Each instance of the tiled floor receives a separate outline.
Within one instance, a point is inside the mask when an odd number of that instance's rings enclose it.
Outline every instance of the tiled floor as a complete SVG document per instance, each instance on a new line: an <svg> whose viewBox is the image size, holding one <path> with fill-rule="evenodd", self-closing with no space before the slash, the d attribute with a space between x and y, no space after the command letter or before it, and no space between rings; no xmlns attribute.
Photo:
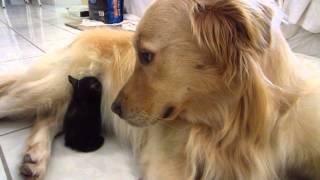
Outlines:
<svg viewBox="0 0 320 180"><path fill-rule="evenodd" d="M24 70L31 64L36 61L39 56L65 46L71 42L80 31L65 26L64 23L69 20L64 17L67 11L63 8L43 5L41 9L37 6L23 6L9 6L5 9L0 9L0 72L9 71L20 69ZM53 180L59 179L60 180L82 180L92 179L97 180L101 179L120 180L132 180L138 177L132 157L127 148L122 147L112 139L107 139L105 144L101 149L96 152L86 154L74 152L64 147L62 139L58 138L54 145L53 152L53 156L50 162L48 174L46 179ZM14 122L3 120L0 123L0 144L3 150L9 169L10 173L14 180L19 180L18 169L25 141L30 130L31 122ZM289 38L289 42L295 51L304 53L320 57L320 35L308 33L302 30ZM2 165L0 159L0 180L4 180L4 174Z"/></svg>
<svg viewBox="0 0 320 180"><path fill-rule="evenodd" d="M44 5L41 9L37 6L9 6L5 9L0 8L0 73L7 72L19 69L24 70L37 60L38 57L46 53L54 51L69 44L80 31L68 27L63 24L69 19L64 18L66 12L65 8ZM64 147L62 138L60 137L55 142L53 149L53 156L50 162L48 173L45 180L74 180L83 180L92 179L97 180L101 179L120 180L132 180L139 179L135 168L134 161L127 148L120 146L114 139L106 139L104 146L94 153L78 153L70 150ZM17 180L21 179L18 172L18 168L21 161L22 153L25 145L25 141L30 130L31 122L0 120L0 145L3 151L6 162L13 180ZM0 180L5 180L4 168L1 162L1 154L0 156Z"/></svg>

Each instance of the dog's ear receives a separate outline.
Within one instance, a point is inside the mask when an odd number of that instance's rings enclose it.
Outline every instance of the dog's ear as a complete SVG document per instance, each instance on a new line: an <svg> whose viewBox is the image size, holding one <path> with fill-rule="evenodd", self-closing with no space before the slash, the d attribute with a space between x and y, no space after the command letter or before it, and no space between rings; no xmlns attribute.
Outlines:
<svg viewBox="0 0 320 180"><path fill-rule="evenodd" d="M271 38L270 31L270 25L272 17L272 10L266 6L253 0L245 2L241 0L190 0L191 6L191 17L192 29L195 37L201 46L207 48L212 54L215 60L225 63L227 60L232 65L238 64L240 62L236 62L241 55L241 51L246 52L254 50L256 52L261 52L270 45Z"/></svg>
<svg viewBox="0 0 320 180"><path fill-rule="evenodd" d="M78 82L78 80L74 78L70 75L69 74L68 79L69 81L73 87L76 87Z"/></svg>
<svg viewBox="0 0 320 180"><path fill-rule="evenodd" d="M233 135L249 138L254 142L266 142L266 125L270 108L272 104L272 97L267 85L266 78L259 64L263 57L263 52L271 45L271 25L273 12L272 9L256 0L190 0L191 6L191 12L190 16L193 33L199 44L202 48L206 48L211 54L213 58L220 66L223 72L223 77L228 87L231 84L236 84L237 90L239 92L240 100L237 111L238 113L234 121L230 121L231 125L226 127L226 135L222 135L223 139L231 135L227 132L239 132ZM233 128L233 131L229 130Z"/></svg>

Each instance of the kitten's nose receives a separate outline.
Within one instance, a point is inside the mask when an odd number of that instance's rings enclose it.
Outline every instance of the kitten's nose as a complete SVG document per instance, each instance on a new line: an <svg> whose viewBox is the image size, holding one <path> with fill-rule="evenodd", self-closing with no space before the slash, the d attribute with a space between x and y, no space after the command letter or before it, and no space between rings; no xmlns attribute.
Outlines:
<svg viewBox="0 0 320 180"><path fill-rule="evenodd" d="M117 114L121 119L122 116L122 111L121 102L118 97L112 104L111 108L113 112Z"/></svg>

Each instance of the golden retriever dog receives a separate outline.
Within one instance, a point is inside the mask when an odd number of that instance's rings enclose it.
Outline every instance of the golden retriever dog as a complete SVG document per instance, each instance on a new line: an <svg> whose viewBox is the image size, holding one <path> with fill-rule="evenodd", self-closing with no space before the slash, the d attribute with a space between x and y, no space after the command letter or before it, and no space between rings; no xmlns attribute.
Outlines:
<svg viewBox="0 0 320 180"><path fill-rule="evenodd" d="M320 179L320 73L313 63L294 55L288 46L280 31L280 22L272 5L266 1L250 0L157 0L146 12L134 36L127 32L104 30L96 30L85 32L68 47L54 54L46 56L25 74L3 75L0 79L0 117L22 117L29 116L35 118L35 123L29 139L20 172L29 179L43 179L50 155L51 143L54 137L61 129L64 114L69 101L71 88L67 81L67 76L71 75L77 78L90 75L95 76L102 82L104 88L102 106L103 120L119 139L130 144L142 170L142 178L147 180L260 180L295 179Z"/></svg>
<svg viewBox="0 0 320 180"><path fill-rule="evenodd" d="M12 118L35 119L31 134L28 140L26 149L21 168L21 174L28 179L44 179L46 170L51 152L51 145L54 138L62 129L64 116L71 98L72 87L68 81L68 75L80 78L86 76L95 76L102 82L104 91L102 103L101 107L103 120L107 128L112 129L117 133L118 137L132 137L126 123L114 118L110 108L112 103L120 89L127 80L134 68L135 58L135 53L132 44L132 32L118 31L114 31L107 29L96 29L81 33L71 45L52 54L44 56L27 71L22 73L4 74L0 75L0 119L7 117Z"/></svg>
<svg viewBox="0 0 320 180"><path fill-rule="evenodd" d="M148 9L140 23L134 38L134 44L138 58L134 72L120 92L112 106L113 111L130 124L145 128L147 132L139 157L144 177L148 180L234 180L320 179L320 73L313 65L295 57L280 31L280 22L276 10L270 2L253 0L158 0Z"/></svg>

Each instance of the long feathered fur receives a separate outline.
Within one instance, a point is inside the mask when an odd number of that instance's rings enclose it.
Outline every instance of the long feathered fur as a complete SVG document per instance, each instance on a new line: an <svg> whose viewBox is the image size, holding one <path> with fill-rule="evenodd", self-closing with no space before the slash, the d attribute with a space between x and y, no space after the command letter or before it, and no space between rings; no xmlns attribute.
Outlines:
<svg viewBox="0 0 320 180"><path fill-rule="evenodd" d="M68 75L70 74L77 78L81 78L85 76L95 76L102 82L105 89L103 93L102 103L101 107L104 121L105 128L113 130L123 139L127 139L128 137L132 137L126 127L126 123L119 121L113 121L114 116L110 109L111 104L117 93L132 72L134 67L135 59L134 50L131 44L131 40L132 33L121 31L114 31L107 29L97 29L82 33L72 44L67 47L52 54L46 55L40 58L28 71L18 74L2 74L0 84L0 118L9 117L32 117L46 113L53 115L58 122L62 122L65 111L70 100L71 87L67 80Z"/></svg>
<svg viewBox="0 0 320 180"><path fill-rule="evenodd" d="M319 71L310 63L294 55L283 38L278 26L274 26L273 10L265 2L234 0L181 0L177 1L163 0L155 3L147 13L149 20L139 29L148 30L160 24L162 28L153 29L152 34L142 38L150 38L157 31L161 36L151 47L163 47L179 36L179 42L184 41L183 46L176 46L171 55L178 54L180 61L181 56L190 61L182 66L178 65L173 69L185 73L179 81L188 80L188 86L196 90L188 95L189 100L188 114L181 113L174 121L164 121L149 127L135 128L115 116L110 110L111 104L134 70L136 56L131 42L132 33L104 30L94 30L82 33L70 46L56 53L42 58L26 73L13 76L4 76L0 81L0 117L30 115L49 118L37 118L33 133L28 142L27 156L38 157L33 148L49 153L50 146L36 146L39 142L47 145L58 128L52 129L52 124L60 126L67 103L70 99L70 87L66 81L69 74L77 78L85 76L96 76L102 83L104 88L102 106L102 115L107 128L111 129L121 139L131 144L142 168L142 176L154 180L199 179L203 180L222 179L238 179L242 180L257 179L261 180L278 179L290 179L292 174L298 172L308 177L319 179L320 159L320 116ZM216 61L199 66L193 63L199 57L211 58ZM219 73L212 73L212 68L205 68L213 64L219 67ZM166 84L165 79L161 79L162 89L168 89L172 83ZM44 177L46 161L40 161L44 162L39 177ZM191 48L186 52L182 48L192 41ZM156 102L163 102L166 97L161 95L161 99L152 99ZM167 15L172 19L171 27L167 25ZM24 165L30 167L29 162L30 158L25 158ZM209 88L214 88L215 93L207 94ZM138 86L127 95L142 88ZM168 28L174 29L173 33L166 32ZM143 117L152 117L144 112ZM143 93L141 100L148 95ZM176 97L171 95L170 100ZM137 102L140 106L143 102Z"/></svg>
<svg viewBox="0 0 320 180"><path fill-rule="evenodd" d="M169 104L176 109L174 115L174 123L167 119L160 119L156 127L150 127L149 137L142 155L146 179L174 179L178 176L182 179L200 179L204 180L219 179L238 179L242 180L255 179L288 179L300 177L315 179L319 179L320 131L319 100L320 96L319 69L314 68L305 60L295 57L280 31L280 21L275 14L274 7L266 1L248 0L183 0L177 1L163 0L157 2L147 11L138 28L135 41L138 52L153 52L153 59L149 65L138 64L133 75L121 91L116 102L121 103L122 111L121 115L128 121L136 121L141 124L148 124L151 120L156 121L159 114ZM168 145L175 148L171 151L167 150Z"/></svg>
<svg viewBox="0 0 320 180"><path fill-rule="evenodd" d="M216 60L222 60L225 65L224 77L229 86L238 88L232 95L237 99L227 112L223 112L224 124L221 131L213 132L207 127L202 128L196 127L192 129L188 143L190 154L190 164L198 168L197 164L202 164L203 179L290 179L291 169L300 169L300 173L310 178L319 178L317 171L319 163L320 143L318 136L319 132L319 116L313 113L313 119L299 114L299 109L303 109L306 102L305 96L314 96L316 103L320 96L315 89L319 89L319 80L316 76L320 71L309 66L309 73L307 73L303 61L296 59L283 38L278 28L274 27L272 23L277 20L273 18L273 10L261 2L251 1L205 1L199 0L194 3L194 9L192 13L193 32L200 45L210 50ZM289 138L294 136L300 140L304 141L305 147L300 147L299 142ZM313 104L310 108L315 110L320 108L317 104ZM316 123L316 127L309 129L309 123ZM297 134L304 134L304 140L300 139ZM302 170L302 164L307 165L306 170ZM310 137L306 136L307 131L312 132ZM300 115L299 119L292 117ZM308 144L311 138L312 143Z"/></svg>

